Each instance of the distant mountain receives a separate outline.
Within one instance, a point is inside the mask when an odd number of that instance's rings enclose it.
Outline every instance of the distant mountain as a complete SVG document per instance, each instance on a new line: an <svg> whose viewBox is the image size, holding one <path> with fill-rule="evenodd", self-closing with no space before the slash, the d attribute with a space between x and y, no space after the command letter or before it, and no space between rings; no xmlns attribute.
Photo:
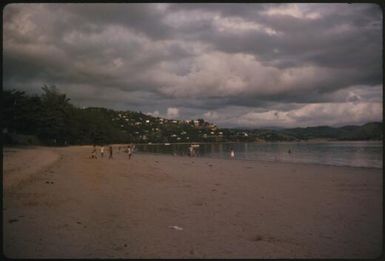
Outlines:
<svg viewBox="0 0 385 261"><path fill-rule="evenodd" d="M337 128L328 126L322 126L299 128L293 128L281 129L277 128L271 129L264 128L258 129L222 129L225 140L236 141L293 141L317 139L336 140L383 140L383 122L372 122L359 126L346 126Z"/></svg>
<svg viewBox="0 0 385 261"><path fill-rule="evenodd" d="M44 93L40 96L28 96L23 92L14 90L2 92L3 112L2 126L3 140L5 144L37 144L60 145L87 144L134 143L219 142L244 142L267 141L294 141L314 139L343 140L383 140L383 122L373 122L358 126L346 126L338 128L323 126L300 128L278 129L218 128L215 124L207 122L202 119L182 120L168 119L146 115L140 112L126 111L119 111L103 108L79 108L72 105L66 95L60 93L53 87L42 87Z"/></svg>
<svg viewBox="0 0 385 261"><path fill-rule="evenodd" d="M383 140L383 122L372 122L359 126L346 126L338 128L331 127L327 126L323 126L302 128L296 128L286 129L279 131L279 133L294 137L298 139L304 140L321 138L322 139L347 140Z"/></svg>

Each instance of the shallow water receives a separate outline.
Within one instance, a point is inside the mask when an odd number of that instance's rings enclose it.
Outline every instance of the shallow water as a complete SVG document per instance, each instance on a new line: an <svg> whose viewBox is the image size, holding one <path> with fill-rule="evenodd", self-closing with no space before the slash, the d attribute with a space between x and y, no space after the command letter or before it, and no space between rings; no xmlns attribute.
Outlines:
<svg viewBox="0 0 385 261"><path fill-rule="evenodd" d="M200 144L197 153L199 157L204 157L228 159L230 155L230 149L233 148L237 159L248 160L261 160L272 161L291 162L312 163L326 165L361 167L366 167L383 168L383 145L382 141L362 141L344 142L282 142L260 143L218 143ZM187 156L189 144L175 144L167 145L149 144L147 145L137 145L137 151L141 152L166 154Z"/></svg>

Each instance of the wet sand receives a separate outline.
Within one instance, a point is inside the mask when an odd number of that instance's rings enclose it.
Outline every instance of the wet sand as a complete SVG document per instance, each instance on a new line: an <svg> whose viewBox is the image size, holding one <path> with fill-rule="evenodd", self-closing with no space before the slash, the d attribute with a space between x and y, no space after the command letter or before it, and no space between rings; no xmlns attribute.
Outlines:
<svg viewBox="0 0 385 261"><path fill-rule="evenodd" d="M90 159L91 146L76 146L64 148L52 148L38 147L26 149L3 148L3 249L7 257L22 258L250 258L373 258L382 254L382 207L382 169L339 167L315 165L182 157L174 156L135 154L130 161L128 155L115 149L113 159L104 158Z"/></svg>

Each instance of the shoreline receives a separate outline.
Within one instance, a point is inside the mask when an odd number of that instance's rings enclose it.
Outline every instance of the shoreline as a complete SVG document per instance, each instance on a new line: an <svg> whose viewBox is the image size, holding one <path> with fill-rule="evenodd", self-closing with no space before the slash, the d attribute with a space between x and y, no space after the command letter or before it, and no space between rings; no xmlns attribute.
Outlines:
<svg viewBox="0 0 385 261"><path fill-rule="evenodd" d="M196 158L219 159L226 160L232 160L250 162L267 162L271 163L298 164L313 165L320 166L343 167L355 168L370 169L383 169L383 163L381 167L366 166L361 166L341 165L321 163L311 162L305 162L277 160L252 159L248 159L236 158L234 159L222 157L214 157L202 155L193 157ZM46 150L53 150L71 148L88 148L92 149L92 145L80 145L58 146L48 146L26 145L20 145L16 146L7 146L3 147L3 155L6 149L16 149L23 150L44 148ZM182 157L190 157L186 155L167 153L158 153L154 152L138 151L138 147L134 153L135 154L140 154L157 155L161 156L163 155L175 157L175 156ZM163 145L163 143L159 144L134 144L137 146L142 146L144 145L149 146L153 145L158 146ZM129 144L112 144L113 147L123 147ZM171 143L171 145L187 145L192 143ZM293 143L303 143L301 142L286 142L290 144ZM248 142L231 142L234 143L250 143ZM227 143L225 142L218 142L213 144ZM199 144L212 144L210 143L196 143ZM370 141L376 143L379 141ZM279 143L284 144L284 141ZM114 153L117 153L116 148ZM117 152L122 153L121 150ZM101 147L98 144L97 147ZM99 152L97 149L97 155ZM362 141L356 141L359 142L364 142ZM277 143L275 142L269 142L272 143ZM107 156L107 151L105 153ZM106 151L106 145L105 148Z"/></svg>
<svg viewBox="0 0 385 261"><path fill-rule="evenodd" d="M383 169L383 167L372 167L360 166L338 165L327 164L308 162L310 163L304 162L298 162L288 161L274 160L252 159L243 159L237 158L233 159L229 157L227 158L214 157L204 156L200 156L190 157L186 155L184 155L176 154L176 155L164 153L140 152L136 152L133 154L142 155L164 156L169 157L178 157L182 158L199 159L199 158L206 159L220 160L231 161L237 161L252 162L256 162L261 164L266 163L282 164L297 165L313 165L317 166L334 167L351 168L356 169L354 168L367 169L374 169L376 170Z"/></svg>
<svg viewBox="0 0 385 261"><path fill-rule="evenodd" d="M334 258L374 258L381 254L383 209L382 202L382 170L300 164L232 160L137 153L130 160L125 152L115 152L112 159L104 158L90 159L92 145L52 149L60 159L33 174L33 178L11 191L3 189L3 248L6 256L16 258ZM45 158L42 147L24 151L35 157L34 164ZM16 153L13 158L5 157L7 165L20 163ZM11 173L5 172L2 179L7 179Z"/></svg>
<svg viewBox="0 0 385 261"><path fill-rule="evenodd" d="M288 144L297 143L336 143L334 142L341 143L355 143L355 142L359 143L361 142L376 143L380 142L383 143L383 140L341 140L321 139L311 139L307 140L287 141L233 141L211 142L168 142L170 145L203 144L217 144L238 143L256 143L260 144L273 143L290 143ZM134 145L163 145L167 142L162 142L160 143L137 143ZM124 144L122 145L126 145L128 144Z"/></svg>

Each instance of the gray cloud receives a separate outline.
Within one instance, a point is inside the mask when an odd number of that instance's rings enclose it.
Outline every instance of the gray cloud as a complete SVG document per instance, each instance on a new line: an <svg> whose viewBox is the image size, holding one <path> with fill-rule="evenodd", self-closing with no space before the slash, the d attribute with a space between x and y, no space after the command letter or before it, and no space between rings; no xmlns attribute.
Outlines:
<svg viewBox="0 0 385 261"><path fill-rule="evenodd" d="M79 106L101 106L122 110L134 110L182 119L203 118L213 121L221 126L299 126L333 124L345 122L359 124L372 120L382 120L382 13L380 7L372 4L232 4L8 4L3 11L3 88L18 88L35 94L43 84L55 84Z"/></svg>

